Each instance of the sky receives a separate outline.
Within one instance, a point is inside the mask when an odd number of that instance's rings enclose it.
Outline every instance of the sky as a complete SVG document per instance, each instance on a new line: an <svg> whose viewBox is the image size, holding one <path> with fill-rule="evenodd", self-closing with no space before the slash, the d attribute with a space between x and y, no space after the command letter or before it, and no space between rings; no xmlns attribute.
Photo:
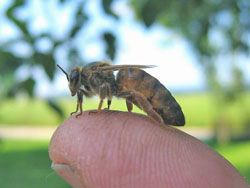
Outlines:
<svg viewBox="0 0 250 188"><path fill-rule="evenodd" d="M154 26L148 30L141 24L135 21L132 11L121 1L118 1L113 8L115 12L121 16L121 19L119 24L112 23L109 25L105 23L100 23L102 15L96 15L95 10L99 8L95 1L89 4L88 8L94 19L92 20L90 28L99 30L102 24L110 28L115 28L116 33L118 34L119 44L118 52L115 64L136 64L157 65L157 68L149 69L145 70L159 79L163 84L168 86L169 88L178 90L185 87L198 88L204 84L204 77L203 79L201 68L192 56L191 51L185 41L173 33L157 25ZM87 52L90 56L88 61L92 61L96 60L96 53L98 53L98 44L93 44L93 42Z"/></svg>
<svg viewBox="0 0 250 188"><path fill-rule="evenodd" d="M133 13L126 4L126 0L116 1L112 8L120 17L118 22L104 14L101 8L99 0L91 0L86 5L86 10L90 15L91 20L87 22L86 29L82 32L81 38L77 39L77 45L81 48L81 44L85 44L85 48L81 52L86 60L90 62L101 60L106 60L106 56L104 53L104 45L94 31L98 30L102 31L106 29L113 31L117 35L118 41L117 55L114 64L133 64L156 65L156 68L148 69L146 71L155 77L171 91L175 91L200 90L205 88L205 77L203 73L202 68L196 59L187 41L183 38L173 32L156 24L147 30L142 24L135 21ZM29 26L33 33L38 33L44 30L50 29L56 36L61 37L65 34L65 30L69 24L72 24L72 18L73 4L67 4L67 6L60 7L53 1L30 1L25 9L17 12L20 17L26 18L32 15L32 19ZM69 95L67 81L64 74L58 70L53 83L50 82L41 69L37 68L31 71L26 67L22 67L16 74L20 79L24 79L30 74L39 81L36 87L36 94L40 97L54 97L58 95ZM10 22L3 18L3 9L8 6L8 2L5 1L0 7L0 42L9 39L18 34ZM28 47L20 43L13 49L24 55L30 52ZM49 48L50 42L46 41L39 41L37 45L42 51ZM61 67L66 66L63 55L60 55L59 60ZM222 71L221 75L223 79L228 80L226 71ZM44 14L45 6L49 8L48 14ZM250 72L250 67L248 62L247 71ZM223 62L220 64L223 66Z"/></svg>

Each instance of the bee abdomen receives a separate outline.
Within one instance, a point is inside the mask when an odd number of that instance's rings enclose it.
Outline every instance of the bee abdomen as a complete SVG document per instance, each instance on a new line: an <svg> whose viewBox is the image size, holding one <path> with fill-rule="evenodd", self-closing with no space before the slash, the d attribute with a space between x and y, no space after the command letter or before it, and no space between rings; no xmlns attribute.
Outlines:
<svg viewBox="0 0 250 188"><path fill-rule="evenodd" d="M127 89L133 89L139 92L145 96L148 100L152 106L155 111L161 116L164 121L165 125L170 125L183 126L185 123L185 118L180 106L171 94L160 82L160 81L144 71L140 69L129 68L131 69L124 69L120 70L117 76L117 85L123 86ZM137 102L132 100L131 102L140 108Z"/></svg>
<svg viewBox="0 0 250 188"><path fill-rule="evenodd" d="M183 126L185 123L185 119L184 115L180 106L172 95L168 90L168 89L161 84L156 78L155 81L152 83L155 83L155 85L152 84L151 87L153 91L151 94L152 94L148 99L152 105L152 106L157 113L161 116L163 120L166 125L170 125Z"/></svg>
<svg viewBox="0 0 250 188"><path fill-rule="evenodd" d="M185 119L184 115L180 106L174 98L175 97L171 96L162 106L161 108L155 108L155 109L160 115L163 119L165 124L170 125L183 126L185 123Z"/></svg>

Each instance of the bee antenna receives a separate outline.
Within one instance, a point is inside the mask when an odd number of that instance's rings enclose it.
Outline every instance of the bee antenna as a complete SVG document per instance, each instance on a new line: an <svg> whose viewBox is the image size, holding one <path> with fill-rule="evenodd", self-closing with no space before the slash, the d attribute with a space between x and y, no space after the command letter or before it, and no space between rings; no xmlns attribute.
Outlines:
<svg viewBox="0 0 250 188"><path fill-rule="evenodd" d="M66 76L68 81L69 81L69 77L67 72L57 64L57 66Z"/></svg>

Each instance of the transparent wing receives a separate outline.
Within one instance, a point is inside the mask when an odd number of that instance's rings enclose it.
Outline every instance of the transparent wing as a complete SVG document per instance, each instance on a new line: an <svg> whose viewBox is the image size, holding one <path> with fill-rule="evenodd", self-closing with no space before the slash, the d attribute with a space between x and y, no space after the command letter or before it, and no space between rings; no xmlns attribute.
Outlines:
<svg viewBox="0 0 250 188"><path fill-rule="evenodd" d="M112 65L110 66L98 67L99 70L113 70L113 71L122 69L133 68L138 68L142 69L147 68L153 68L157 66L153 65Z"/></svg>

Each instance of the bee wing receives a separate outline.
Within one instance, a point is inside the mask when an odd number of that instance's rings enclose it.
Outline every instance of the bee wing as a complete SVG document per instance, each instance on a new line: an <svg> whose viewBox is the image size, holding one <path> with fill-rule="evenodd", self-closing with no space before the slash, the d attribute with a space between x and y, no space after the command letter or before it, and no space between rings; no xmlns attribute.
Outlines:
<svg viewBox="0 0 250 188"><path fill-rule="evenodd" d="M142 69L147 68L153 68L157 66L153 65L112 65L110 66L98 67L99 70L113 70L113 71L122 69L133 68L138 68Z"/></svg>

